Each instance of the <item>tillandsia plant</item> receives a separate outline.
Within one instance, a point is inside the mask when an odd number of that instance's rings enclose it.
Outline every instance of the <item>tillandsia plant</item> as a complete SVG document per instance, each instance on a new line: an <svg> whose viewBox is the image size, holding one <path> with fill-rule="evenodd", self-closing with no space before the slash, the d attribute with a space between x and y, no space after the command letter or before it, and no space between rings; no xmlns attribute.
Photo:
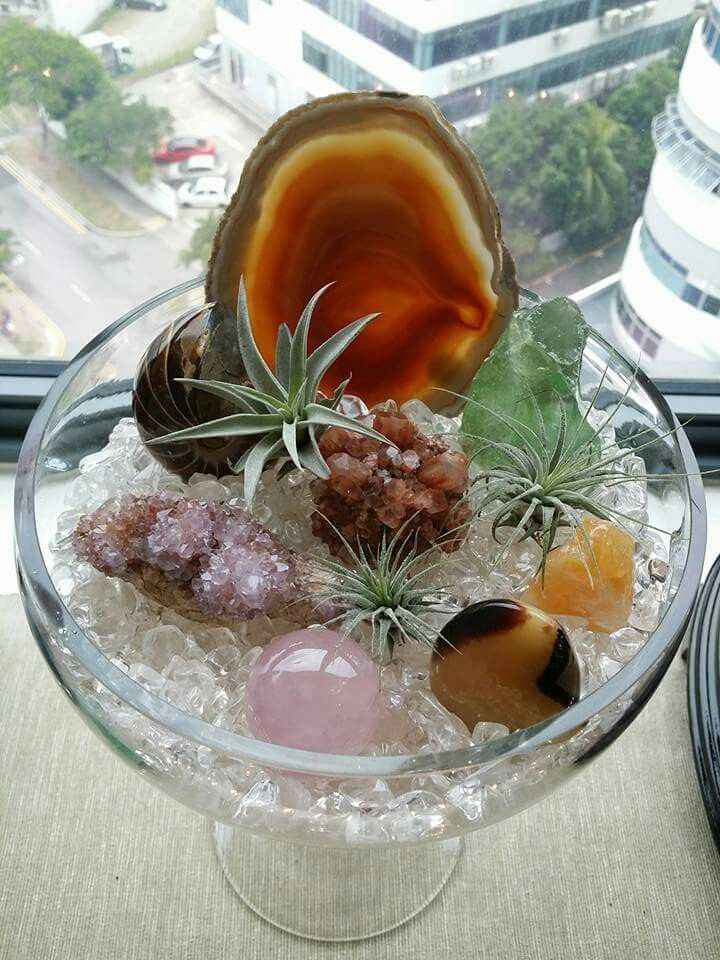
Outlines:
<svg viewBox="0 0 720 960"><path fill-rule="evenodd" d="M418 532L407 531L408 521L389 539L385 535L376 551L359 541L354 549L341 532L325 519L346 548L348 560L347 564L327 557L314 557L311 563L318 585L311 595L318 605L328 605L341 611L324 625L341 624L345 633L350 634L364 623L371 628L371 655L384 664L392 659L395 646L399 641L414 640L434 648L439 632L424 618L429 614L458 612L456 606L452 605L447 587L426 585L428 574L442 562L424 563L425 553L418 551Z"/></svg>
<svg viewBox="0 0 720 960"><path fill-rule="evenodd" d="M340 384L330 398L319 393L319 385L325 373L343 352L379 314L371 314L348 324L315 349L308 358L308 333L315 304L332 283L316 292L305 307L294 333L284 323L278 330L274 373L265 361L253 336L244 284L241 279L238 293L237 326L240 357L250 384L236 384L219 381L178 378L180 382L234 404L240 412L167 434L147 441L152 444L216 437L247 437L249 445L236 462L229 465L235 473L244 473L244 493L246 501L251 505L260 477L267 464L280 457L288 457L291 465L325 479L331 474L317 443L318 436L326 427L337 426L386 443L386 438L371 428L337 410L350 379Z"/></svg>
<svg viewBox="0 0 720 960"><path fill-rule="evenodd" d="M535 411L534 427L511 416L484 408L518 442L504 442L475 437L479 453L489 448L501 455L491 466L481 468L473 479L475 489L481 488L481 497L475 505L479 514L492 507L492 533L497 541L500 528L510 528L511 532L495 563L499 564L513 545L529 538L537 541L542 551L538 572L543 578L547 558L555 543L559 528L569 528L584 542L590 562L597 570L593 549L582 521L583 513L614 523L633 535L628 523L659 529L640 519L632 517L602 500L600 495L609 488L636 481L666 480L674 474L628 473L620 464L629 451L602 448L601 434L618 413L634 384L635 377L631 378L621 396L594 428L588 422L609 372L608 364L579 422L570 427L563 399L557 395L555 405L558 427L556 437L549 437L542 411L533 390L524 395ZM653 426L636 433L635 441L653 433L651 438L638 443L630 452L637 453L673 434L678 427L657 434ZM477 402L468 397L469 404Z"/></svg>

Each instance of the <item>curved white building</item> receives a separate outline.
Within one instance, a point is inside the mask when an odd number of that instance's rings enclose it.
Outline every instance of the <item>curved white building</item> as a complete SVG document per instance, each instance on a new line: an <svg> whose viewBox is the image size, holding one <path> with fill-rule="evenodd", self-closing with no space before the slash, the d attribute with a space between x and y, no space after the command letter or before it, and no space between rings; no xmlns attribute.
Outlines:
<svg viewBox="0 0 720 960"><path fill-rule="evenodd" d="M653 137L657 151L641 219L636 223L622 268L612 319L614 333L627 353L636 356L639 346L644 354L643 365L651 375L663 377L717 377L720 372L720 0L711 0L705 17L696 25L681 74L677 96L668 99L665 111L653 121Z"/></svg>

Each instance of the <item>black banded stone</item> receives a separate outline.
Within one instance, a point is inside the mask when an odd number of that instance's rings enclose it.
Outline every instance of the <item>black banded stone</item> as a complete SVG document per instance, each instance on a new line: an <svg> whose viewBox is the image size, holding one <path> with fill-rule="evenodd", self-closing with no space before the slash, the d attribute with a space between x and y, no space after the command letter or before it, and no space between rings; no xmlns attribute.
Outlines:
<svg viewBox="0 0 720 960"><path fill-rule="evenodd" d="M511 600L487 600L468 607L448 621L438 639L432 657L430 678L432 691L441 703L465 722L471 731L478 721L501 723L514 730L533 725L565 709L578 699L580 691L580 668L566 633L558 622L537 608Z"/></svg>

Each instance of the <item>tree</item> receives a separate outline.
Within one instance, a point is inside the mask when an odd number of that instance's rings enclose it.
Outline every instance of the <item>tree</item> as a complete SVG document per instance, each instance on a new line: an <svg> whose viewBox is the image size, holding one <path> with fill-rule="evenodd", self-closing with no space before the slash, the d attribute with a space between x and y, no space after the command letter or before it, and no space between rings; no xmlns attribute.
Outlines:
<svg viewBox="0 0 720 960"><path fill-rule="evenodd" d="M629 179L633 210L637 213L646 190L655 152L651 131L652 119L663 110L666 98L677 90L678 72L667 60L659 60L637 73L633 79L611 94L607 102L607 111L610 117L623 126L616 139L616 153Z"/></svg>
<svg viewBox="0 0 720 960"><path fill-rule="evenodd" d="M179 262L184 266L189 267L196 263L204 267L209 260L215 233L221 216L217 212L211 211L197 223L189 243L180 255Z"/></svg>
<svg viewBox="0 0 720 960"><path fill-rule="evenodd" d="M124 102L120 93L113 87L108 87L91 100L76 108L66 119L67 149L73 157L81 161L122 170L131 170L140 182L148 181L152 173L152 149L171 128L171 114L164 108L152 107L144 98L130 103Z"/></svg>
<svg viewBox="0 0 720 960"><path fill-rule="evenodd" d="M13 102L41 107L51 119L63 119L82 102L89 100L110 83L98 58L76 39L50 30L38 29L20 20L9 19L0 26L0 106Z"/></svg>
<svg viewBox="0 0 720 960"><path fill-rule="evenodd" d="M547 216L576 249L586 249L605 242L626 219L628 204L628 178L614 151L621 131L620 125L598 106L585 102L574 109L572 120L550 151L540 173L539 184Z"/></svg>
<svg viewBox="0 0 720 960"><path fill-rule="evenodd" d="M562 98L551 97L533 102L520 98L506 101L495 107L484 125L477 128L470 134L470 144L486 174L502 210L505 221L513 227L542 231L545 226L545 213L537 187L537 174L539 166L568 123L571 115Z"/></svg>

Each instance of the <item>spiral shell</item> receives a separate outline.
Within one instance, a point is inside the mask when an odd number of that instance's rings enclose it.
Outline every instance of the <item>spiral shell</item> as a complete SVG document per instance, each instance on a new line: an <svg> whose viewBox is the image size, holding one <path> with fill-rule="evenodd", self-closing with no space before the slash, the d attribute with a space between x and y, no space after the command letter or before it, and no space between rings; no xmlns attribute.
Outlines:
<svg viewBox="0 0 720 960"><path fill-rule="evenodd" d="M187 312L174 321L151 342L139 364L133 391L133 412L141 439L146 442L177 430L196 425L235 412L223 401L183 383L177 382L177 378L211 379L237 383L247 382L239 353L233 324L221 316L213 307L205 305ZM249 442L243 438L208 438L148 446L152 454L166 469L186 479L196 472L222 476L230 471L229 463L236 461Z"/></svg>

